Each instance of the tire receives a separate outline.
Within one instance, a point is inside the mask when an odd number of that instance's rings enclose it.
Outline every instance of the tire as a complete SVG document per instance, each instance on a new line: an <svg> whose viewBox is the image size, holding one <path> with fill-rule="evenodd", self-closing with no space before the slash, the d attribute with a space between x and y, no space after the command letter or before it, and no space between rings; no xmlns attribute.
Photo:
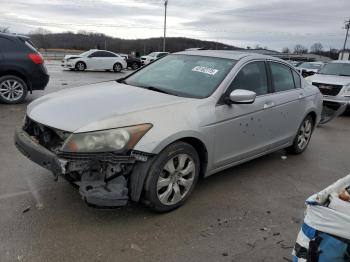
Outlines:
<svg viewBox="0 0 350 262"><path fill-rule="evenodd" d="M28 87L26 83L20 78L16 76L10 75L6 76L0 77L0 102L8 104L16 104L20 103L24 101L28 93Z"/></svg>
<svg viewBox="0 0 350 262"><path fill-rule="evenodd" d="M189 144L182 142L177 142L170 145L166 148L156 157L149 170L145 185L144 192L145 203L152 209L158 212L167 212L175 209L182 205L190 196L198 180L200 167L200 161L197 151Z"/></svg>
<svg viewBox="0 0 350 262"><path fill-rule="evenodd" d="M113 70L114 72L118 72L118 73L122 71L123 68L121 64L119 63L115 63L113 66Z"/></svg>
<svg viewBox="0 0 350 262"><path fill-rule="evenodd" d="M137 62L133 62L135 63L132 63L131 68L134 70L136 70L140 67L138 63Z"/></svg>
<svg viewBox="0 0 350 262"><path fill-rule="evenodd" d="M314 127L314 122L313 118L309 115L307 115L302 122L299 128L296 136L293 142L292 146L288 147L287 151L292 154L300 154L304 152L308 146L311 139L312 134Z"/></svg>
<svg viewBox="0 0 350 262"><path fill-rule="evenodd" d="M77 62L75 66L75 69L78 71L85 71L86 69L86 64L85 63L80 61L81 62Z"/></svg>

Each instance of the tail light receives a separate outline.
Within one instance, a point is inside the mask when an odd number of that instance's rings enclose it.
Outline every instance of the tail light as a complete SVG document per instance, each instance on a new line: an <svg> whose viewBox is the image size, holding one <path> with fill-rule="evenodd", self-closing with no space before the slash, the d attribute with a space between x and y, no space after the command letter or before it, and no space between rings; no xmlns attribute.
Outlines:
<svg viewBox="0 0 350 262"><path fill-rule="evenodd" d="M33 63L38 64L42 64L44 63L44 59L43 58L40 54L36 53L31 53L28 55L30 59L31 59Z"/></svg>

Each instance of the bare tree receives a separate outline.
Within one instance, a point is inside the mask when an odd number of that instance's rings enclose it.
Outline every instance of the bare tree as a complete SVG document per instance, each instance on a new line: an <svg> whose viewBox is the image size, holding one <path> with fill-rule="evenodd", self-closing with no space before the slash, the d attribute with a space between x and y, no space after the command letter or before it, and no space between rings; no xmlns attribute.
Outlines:
<svg viewBox="0 0 350 262"><path fill-rule="evenodd" d="M49 35L52 33L50 31L40 27L35 30L31 32L30 31L32 41L39 47L45 49L45 50L50 47L51 47L51 43Z"/></svg>
<svg viewBox="0 0 350 262"><path fill-rule="evenodd" d="M288 47L284 47L282 50L282 53L290 53L291 52L289 48Z"/></svg>
<svg viewBox="0 0 350 262"><path fill-rule="evenodd" d="M310 48L310 52L313 53L318 54L322 52L323 50L323 45L320 43L314 43Z"/></svg>
<svg viewBox="0 0 350 262"><path fill-rule="evenodd" d="M300 44L298 44L294 46L294 51L292 51L296 54L304 54L308 52L308 49L304 46Z"/></svg>
<svg viewBox="0 0 350 262"><path fill-rule="evenodd" d="M0 27L0 33L10 33L9 27Z"/></svg>

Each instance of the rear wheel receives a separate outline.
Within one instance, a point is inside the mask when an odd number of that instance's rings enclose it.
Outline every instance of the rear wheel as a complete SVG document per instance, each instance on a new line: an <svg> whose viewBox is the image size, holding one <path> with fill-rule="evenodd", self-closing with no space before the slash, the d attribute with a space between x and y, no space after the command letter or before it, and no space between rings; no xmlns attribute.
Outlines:
<svg viewBox="0 0 350 262"><path fill-rule="evenodd" d="M75 69L78 71L84 71L86 68L86 64L83 62L78 62L77 64L76 62Z"/></svg>
<svg viewBox="0 0 350 262"><path fill-rule="evenodd" d="M153 210L160 212L165 212L173 210L182 205L190 196L195 186L199 176L200 164L199 156L194 148L189 144L182 142L178 142L169 146L159 154L153 163L149 171L145 187L145 195L146 201Z"/></svg>
<svg viewBox="0 0 350 262"><path fill-rule="evenodd" d="M314 122L313 118L309 115L304 118L304 119L302 123L299 128L298 132L293 142L293 145L287 148L287 152L294 154L299 154L305 151L310 141L314 126Z"/></svg>
<svg viewBox="0 0 350 262"><path fill-rule="evenodd" d="M26 83L20 78L16 76L10 75L6 76L0 77L0 102L2 102L8 104L16 104L22 102L26 97L28 92L28 88Z"/></svg>
<svg viewBox="0 0 350 262"><path fill-rule="evenodd" d="M122 70L123 69L121 64L119 63L115 63L117 64L114 64L113 68L114 72L121 72Z"/></svg>

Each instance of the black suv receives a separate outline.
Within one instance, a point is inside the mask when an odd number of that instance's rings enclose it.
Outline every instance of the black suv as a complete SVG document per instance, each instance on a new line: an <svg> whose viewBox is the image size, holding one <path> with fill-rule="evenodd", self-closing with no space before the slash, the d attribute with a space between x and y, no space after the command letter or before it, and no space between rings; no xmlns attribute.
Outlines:
<svg viewBox="0 0 350 262"><path fill-rule="evenodd" d="M46 86L49 80L49 76L46 67L45 67L43 58L30 41L28 37L23 36L0 33L0 102L11 104L21 103L26 97L28 93L34 90L43 90Z"/></svg>

